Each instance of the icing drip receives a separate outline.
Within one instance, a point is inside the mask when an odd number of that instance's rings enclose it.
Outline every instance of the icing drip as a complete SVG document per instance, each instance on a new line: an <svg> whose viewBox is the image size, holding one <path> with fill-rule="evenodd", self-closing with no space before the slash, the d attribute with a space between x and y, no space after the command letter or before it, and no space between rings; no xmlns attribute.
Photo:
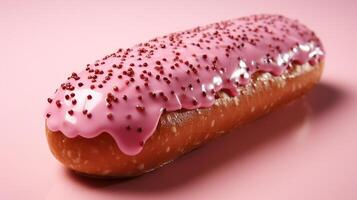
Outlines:
<svg viewBox="0 0 357 200"><path fill-rule="evenodd" d="M139 154L146 140L154 133L160 117L164 111L174 111L182 109L192 109L210 107L218 96L218 92L223 89L233 96L237 96L237 87L247 84L251 79L252 74L258 71L268 72L276 76L282 74L286 68L295 64L315 64L323 59L323 47L319 40L311 30L296 21L277 15L255 15L253 16L224 21L156 38L145 43L141 43L131 48L121 49L92 64L88 64L85 70L79 73L73 73L68 79L55 93L53 98L48 98L48 107L45 113L47 126L50 131L60 131L68 137L75 137L79 135L86 138L92 138L104 132L110 133L123 153L130 155Z"/></svg>

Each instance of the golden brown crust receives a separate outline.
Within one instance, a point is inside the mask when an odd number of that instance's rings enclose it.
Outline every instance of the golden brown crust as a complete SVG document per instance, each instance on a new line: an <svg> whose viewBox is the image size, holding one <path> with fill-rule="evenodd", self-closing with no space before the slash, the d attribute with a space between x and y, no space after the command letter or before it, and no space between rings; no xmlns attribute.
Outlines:
<svg viewBox="0 0 357 200"><path fill-rule="evenodd" d="M87 139L82 137L68 138L60 132L52 132L46 128L46 133L50 149L57 159L67 167L78 172L94 176L117 177L125 177L138 175L156 168L198 147L214 138L219 136L234 128L253 120L305 94L313 85L319 81L323 68L323 62L313 66L307 65L294 67L282 75L275 77L267 73L261 74L255 74L251 83L241 88L240 95L234 97L230 97L222 92L220 97L212 107L199 109L164 113L161 117L157 128L155 132L145 144L143 150L138 155L132 156L123 154L118 148L112 137L108 134L104 133L94 138Z"/></svg>

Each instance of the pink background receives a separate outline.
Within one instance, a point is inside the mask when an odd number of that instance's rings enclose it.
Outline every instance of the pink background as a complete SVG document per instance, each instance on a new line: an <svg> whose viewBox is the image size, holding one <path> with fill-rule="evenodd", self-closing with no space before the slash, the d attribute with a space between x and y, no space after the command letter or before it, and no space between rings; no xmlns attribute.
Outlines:
<svg viewBox="0 0 357 200"><path fill-rule="evenodd" d="M267 1L251 0L246 2L237 0L201 1L99 1L95 2L82 0L70 1L2 1L0 3L0 89L1 93L0 128L0 199L169 199L346 199L357 199L357 103L356 53L357 41L357 1L340 0L335 2L322 0L298 1ZM77 176L64 169L50 154L44 134L44 120L42 116L46 99L70 72L82 69L83 65L114 51L120 47L128 47L156 36L220 20L263 12L283 14L298 19L316 31L323 41L327 51L326 69L320 84L306 97L285 108L215 141L161 169L141 177L125 181L113 181L93 180Z"/></svg>

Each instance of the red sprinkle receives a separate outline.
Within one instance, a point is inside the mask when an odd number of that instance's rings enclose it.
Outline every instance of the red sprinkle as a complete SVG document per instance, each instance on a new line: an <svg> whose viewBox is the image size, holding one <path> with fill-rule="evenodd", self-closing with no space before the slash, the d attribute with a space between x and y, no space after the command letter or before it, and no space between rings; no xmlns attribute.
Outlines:
<svg viewBox="0 0 357 200"><path fill-rule="evenodd" d="M113 117L112 113L108 113L107 116L108 119L111 120L113 119Z"/></svg>
<svg viewBox="0 0 357 200"><path fill-rule="evenodd" d="M56 105L59 109L61 106L61 104L59 100L56 101Z"/></svg>
<svg viewBox="0 0 357 200"><path fill-rule="evenodd" d="M137 105L136 108L139 112L144 112L145 111L145 107L140 105Z"/></svg>

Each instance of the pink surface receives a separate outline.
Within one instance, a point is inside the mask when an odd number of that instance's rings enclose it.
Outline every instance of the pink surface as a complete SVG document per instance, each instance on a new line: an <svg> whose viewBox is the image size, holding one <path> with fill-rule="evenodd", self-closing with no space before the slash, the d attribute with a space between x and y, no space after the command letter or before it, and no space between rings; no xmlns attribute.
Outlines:
<svg viewBox="0 0 357 200"><path fill-rule="evenodd" d="M0 199L144 199L215 199L219 198L236 199L357 199L357 133L357 124L354 118L357 113L357 93L355 73L355 48L357 44L356 1L338 1L330 3L323 1L263 1L254 1L244 2L223 0L218 3L211 1L167 1L140 3L135 1L125 2L112 1L92 3L85 1L78 1L69 3L57 2L24 2L0 1L0 83L1 97L0 128L2 135L0 143L1 174L0 185ZM107 181L93 180L76 176L66 170L50 155L44 135L44 121L42 115L47 97L69 72L80 70L82 66L122 47L128 47L156 36L220 20L262 12L279 13L298 19L316 32L323 42L327 52L325 73L320 84L306 97L285 108L215 141L161 169L138 178L125 181Z"/></svg>

